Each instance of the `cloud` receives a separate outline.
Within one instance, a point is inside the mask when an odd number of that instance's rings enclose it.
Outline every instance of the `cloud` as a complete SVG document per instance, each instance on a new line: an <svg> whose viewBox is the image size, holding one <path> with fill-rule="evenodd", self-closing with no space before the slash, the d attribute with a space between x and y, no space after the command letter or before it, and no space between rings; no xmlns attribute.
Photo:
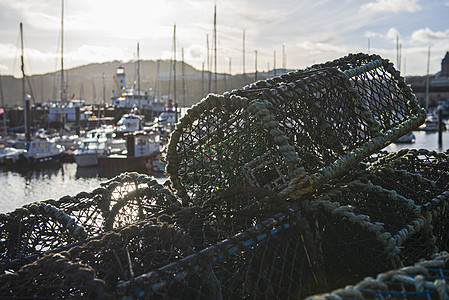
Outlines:
<svg viewBox="0 0 449 300"><path fill-rule="evenodd" d="M430 42L449 41L449 30L441 31L432 31L432 30L428 28L423 28L425 29L420 29L413 32L411 36L412 41L426 43Z"/></svg>
<svg viewBox="0 0 449 300"><path fill-rule="evenodd" d="M360 11L365 13L376 12L389 12L396 13L405 12L409 12L413 13L421 10L419 3L418 5L418 0L377 0L374 2L370 2L360 7Z"/></svg>
<svg viewBox="0 0 449 300"><path fill-rule="evenodd" d="M0 75L3 75L7 73L10 73L10 69L4 64L1 64L0 62Z"/></svg>
<svg viewBox="0 0 449 300"><path fill-rule="evenodd" d="M395 42L398 36L400 36L399 32L396 28L392 27L393 28L390 28L384 37L385 39L389 41L393 41Z"/></svg>
<svg viewBox="0 0 449 300"><path fill-rule="evenodd" d="M369 31L365 32L365 37L371 38L376 37L384 39L391 42L396 42L397 37L401 35L400 34L398 30L395 28L393 27L389 29L386 34L384 34L382 33Z"/></svg>
<svg viewBox="0 0 449 300"><path fill-rule="evenodd" d="M322 43L318 42L316 43L308 41L297 43L296 46L309 51L313 53L334 52L341 53L348 53L347 49L342 47L326 43Z"/></svg>

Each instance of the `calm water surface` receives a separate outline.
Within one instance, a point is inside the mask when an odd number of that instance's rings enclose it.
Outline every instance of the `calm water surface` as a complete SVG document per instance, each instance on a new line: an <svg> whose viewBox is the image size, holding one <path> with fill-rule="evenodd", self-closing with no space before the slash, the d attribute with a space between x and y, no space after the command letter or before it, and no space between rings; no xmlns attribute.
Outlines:
<svg viewBox="0 0 449 300"><path fill-rule="evenodd" d="M96 168L78 168L76 163L65 163L58 166L49 167L32 170L13 170L4 168L0 168L0 212L2 213L11 211L26 204L49 199L53 199L57 200L66 195L74 196L80 192L90 192L99 187L101 183L108 181L110 177L100 176ZM166 177L156 178L161 183L165 182Z"/></svg>
<svg viewBox="0 0 449 300"><path fill-rule="evenodd" d="M0 169L0 212L9 212L25 204L48 199L58 199L67 195L74 196L81 191L90 192L100 186L100 183L107 181L109 178L100 176L95 168L78 168L75 163L65 163L58 167L33 170L20 171L16 170ZM391 152L404 148L423 148L443 152L449 149L449 131L443 132L443 143L442 147L438 147L438 137L437 133L428 133L419 131L415 131L416 142L411 144L392 144L384 149ZM157 180L162 183L167 179L162 177Z"/></svg>

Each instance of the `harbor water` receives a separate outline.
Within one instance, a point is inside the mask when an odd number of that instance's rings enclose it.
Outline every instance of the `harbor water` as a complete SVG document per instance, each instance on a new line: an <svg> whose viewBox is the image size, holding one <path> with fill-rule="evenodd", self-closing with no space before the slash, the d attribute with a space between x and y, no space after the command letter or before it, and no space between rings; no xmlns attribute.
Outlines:
<svg viewBox="0 0 449 300"><path fill-rule="evenodd" d="M9 212L26 204L49 199L57 200L65 196L74 196L80 192L90 192L99 187L101 183L108 181L112 176L105 177L99 174L97 167L80 168L74 163L65 163L55 166L44 167L37 169L19 169L21 170L14 169L0 168L0 213L4 213ZM161 183L165 182L167 178L163 176L157 176L156 179Z"/></svg>
<svg viewBox="0 0 449 300"><path fill-rule="evenodd" d="M110 178L99 175L97 168L80 168L74 163L65 163L55 167L50 167L33 170L14 170L3 168L0 169L0 213L8 212L29 203L50 199L58 199L66 195L73 196L80 192L90 192L99 187L102 182L106 182ZM443 143L440 148L438 144L438 134L434 132L415 131L416 142L408 144L397 144L393 143L384 149L390 152L393 152L403 148L413 148L418 149L423 148L443 152L449 149L449 131L443 132ZM161 183L165 182L166 177L160 177L156 179Z"/></svg>

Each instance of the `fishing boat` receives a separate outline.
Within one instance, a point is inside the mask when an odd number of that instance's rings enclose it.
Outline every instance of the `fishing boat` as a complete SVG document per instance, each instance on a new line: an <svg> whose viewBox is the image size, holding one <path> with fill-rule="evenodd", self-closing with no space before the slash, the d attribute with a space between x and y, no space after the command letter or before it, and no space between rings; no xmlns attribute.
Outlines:
<svg viewBox="0 0 449 300"><path fill-rule="evenodd" d="M106 140L104 139L88 138L84 138L80 143L77 148L73 153L74 158L76 163L79 167L83 167L96 166L98 163L98 156L102 155L106 150Z"/></svg>
<svg viewBox="0 0 449 300"><path fill-rule="evenodd" d="M140 85L140 74L139 67L137 69L138 74L138 78L137 86L129 87L126 86L126 79L125 70L123 67L119 67L116 69L116 73L114 77L116 88L113 92L113 96L111 99L111 104L118 108L124 108L128 109L139 108L139 110L145 110L150 112L155 115L163 111L164 111L165 103L162 101L158 101L153 95L153 89L141 90ZM139 58L137 62L139 66L139 60Z"/></svg>
<svg viewBox="0 0 449 300"><path fill-rule="evenodd" d="M125 134L138 131L143 129L144 118L143 116L138 114L135 108L128 113L123 115L116 125L116 132L118 136L122 136Z"/></svg>
<svg viewBox="0 0 449 300"><path fill-rule="evenodd" d="M96 166L98 163L98 157L105 154L109 153L111 154L121 152L126 149L126 141L123 139L116 138L115 129L111 126L101 126L101 127L88 131L83 137L79 139L79 143L75 151L72 153L75 161L79 167L83 167Z"/></svg>
<svg viewBox="0 0 449 300"><path fill-rule="evenodd" d="M128 171L147 171L152 169L152 162L160 152L160 137L159 132L151 132L149 133L142 131L125 134L126 142L126 150L121 153L115 153L103 155L98 158L98 166L104 170L121 172Z"/></svg>
<svg viewBox="0 0 449 300"><path fill-rule="evenodd" d="M64 147L53 142L47 139L36 139L31 141L27 145L27 150L24 154L25 161L36 165L38 164L59 163L64 153L65 149Z"/></svg>

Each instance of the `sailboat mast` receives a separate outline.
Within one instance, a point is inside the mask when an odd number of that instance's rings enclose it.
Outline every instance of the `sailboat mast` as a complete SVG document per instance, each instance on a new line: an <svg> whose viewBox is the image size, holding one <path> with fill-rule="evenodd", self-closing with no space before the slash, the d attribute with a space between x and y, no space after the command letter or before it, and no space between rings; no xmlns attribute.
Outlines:
<svg viewBox="0 0 449 300"><path fill-rule="evenodd" d="M7 133L7 123L6 112L5 101L3 91L2 80L2 76L0 73L0 96L2 100L2 105L3 111L2 115L3 121L3 133L6 139Z"/></svg>
<svg viewBox="0 0 449 300"><path fill-rule="evenodd" d="M215 83L214 88L215 86L214 92L216 93L218 92L217 85L217 41L216 22L216 5L214 5L214 65L215 79Z"/></svg>
<svg viewBox="0 0 449 300"><path fill-rule="evenodd" d="M141 109L141 103L140 86L140 58L139 47L139 43L137 43L137 78L138 82L137 83L137 91L138 103L139 113Z"/></svg>
<svg viewBox="0 0 449 300"><path fill-rule="evenodd" d="M185 108L186 104L186 88L185 71L184 54L184 48L182 48L182 75L183 83L182 81L183 87L183 105Z"/></svg>
<svg viewBox="0 0 449 300"><path fill-rule="evenodd" d="M64 78L64 70L63 57L64 35L63 37L64 31L64 24L63 20L64 16L64 0L62 0L61 20L61 94L60 92L61 101L65 101L65 97Z"/></svg>
<svg viewBox="0 0 449 300"><path fill-rule="evenodd" d="M430 45L428 49L427 66L426 84L425 97L425 103L427 111L429 111L430 102L429 91L430 80L429 76L430 62Z"/></svg>
<svg viewBox="0 0 449 300"><path fill-rule="evenodd" d="M258 77L257 62L257 58L258 52L259 51L255 50L255 81L257 81Z"/></svg>
<svg viewBox="0 0 449 300"><path fill-rule="evenodd" d="M178 117L177 113L178 109L177 107L176 90L176 24L174 25L173 44L173 49L174 61L173 66L174 76L174 80L173 84L174 88L174 100L175 116L175 120L176 124L178 121Z"/></svg>
<svg viewBox="0 0 449 300"><path fill-rule="evenodd" d="M20 23L20 28L21 50L21 60L22 82L22 95L24 102L24 118L25 136L27 141L31 141L30 131L29 108L30 110L29 100L26 94L26 77L24 69L24 55L23 34L23 30L22 23Z"/></svg>
<svg viewBox="0 0 449 300"><path fill-rule="evenodd" d="M243 71L242 69L243 75L243 85L246 85L246 79L245 62L246 64L245 59L245 30L243 30L243 54L242 63Z"/></svg>

